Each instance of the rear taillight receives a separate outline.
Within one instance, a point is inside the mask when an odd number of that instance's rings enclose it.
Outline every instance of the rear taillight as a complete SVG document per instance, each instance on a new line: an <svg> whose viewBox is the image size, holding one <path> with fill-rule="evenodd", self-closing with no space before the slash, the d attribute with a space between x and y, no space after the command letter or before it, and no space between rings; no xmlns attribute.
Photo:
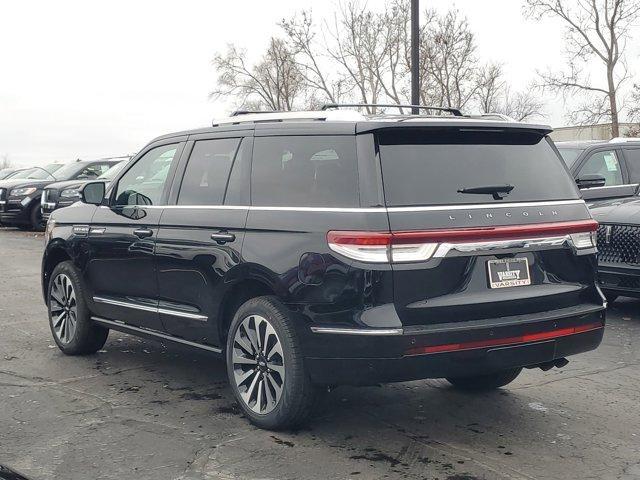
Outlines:
<svg viewBox="0 0 640 480"><path fill-rule="evenodd" d="M513 242L531 240L532 244L538 241L547 239L561 242L565 240L576 249L594 248L596 244L596 232L598 223L593 220L562 222L527 225L452 229L440 229L425 231L381 232L331 231L326 235L330 249L347 257L356 260L375 263L394 262L417 262L429 260L438 252L442 255L458 246L468 251L469 245L477 246L479 250L497 248L504 246L517 246Z"/></svg>
<svg viewBox="0 0 640 480"><path fill-rule="evenodd" d="M352 259L367 262L383 263L390 261L389 250L391 244L392 234L383 232L363 232L341 231L330 231L327 235L328 246L334 251Z"/></svg>

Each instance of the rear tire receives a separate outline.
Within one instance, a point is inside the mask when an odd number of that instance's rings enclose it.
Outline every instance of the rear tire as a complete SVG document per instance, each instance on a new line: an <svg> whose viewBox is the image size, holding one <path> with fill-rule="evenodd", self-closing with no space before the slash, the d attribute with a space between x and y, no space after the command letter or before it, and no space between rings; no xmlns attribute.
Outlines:
<svg viewBox="0 0 640 480"><path fill-rule="evenodd" d="M290 429L300 425L308 418L313 405L316 389L311 383L304 365L304 359L300 343L293 324L294 320L286 307L274 297L270 296L252 298L239 307L231 323L227 340L226 358L229 381L236 400L251 423L263 429L274 430Z"/></svg>
<svg viewBox="0 0 640 480"><path fill-rule="evenodd" d="M445 379L456 388L465 391L485 391L500 388L510 383L517 378L523 368L515 368L507 370L485 375L465 377L449 377Z"/></svg>
<svg viewBox="0 0 640 480"><path fill-rule="evenodd" d="M47 290L47 303L50 328L55 342L61 351L68 355L81 355L94 353L103 347L107 339L109 333L108 329L94 323L91 319L91 315L85 300L85 291L81 277L71 261L66 261L57 265L52 272Z"/></svg>

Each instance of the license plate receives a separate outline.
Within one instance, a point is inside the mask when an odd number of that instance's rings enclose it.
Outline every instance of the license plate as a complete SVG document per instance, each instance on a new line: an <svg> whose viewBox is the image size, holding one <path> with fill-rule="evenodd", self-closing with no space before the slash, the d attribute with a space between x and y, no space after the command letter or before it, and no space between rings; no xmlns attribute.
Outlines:
<svg viewBox="0 0 640 480"><path fill-rule="evenodd" d="M487 262L490 288L501 288L530 285L531 283L528 262L527 258L506 258L508 259L490 260Z"/></svg>

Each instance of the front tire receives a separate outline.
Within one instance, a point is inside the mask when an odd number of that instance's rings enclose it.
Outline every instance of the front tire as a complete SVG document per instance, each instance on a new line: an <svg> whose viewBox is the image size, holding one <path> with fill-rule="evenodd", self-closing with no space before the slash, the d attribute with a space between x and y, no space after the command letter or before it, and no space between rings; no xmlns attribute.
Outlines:
<svg viewBox="0 0 640 480"><path fill-rule="evenodd" d="M504 386L515 380L521 372L523 368L515 368L490 374L466 377L449 377L445 379L456 388L466 391L484 391L496 389Z"/></svg>
<svg viewBox="0 0 640 480"><path fill-rule="evenodd" d="M80 355L94 353L103 347L107 339L109 330L92 322L90 313L85 300L85 291L81 277L72 262L66 261L57 265L51 275L47 291L47 300L49 323L54 340L61 351L68 355Z"/></svg>
<svg viewBox="0 0 640 480"><path fill-rule="evenodd" d="M265 296L251 299L244 303L237 311L231 323L227 340L226 358L229 381L235 397L248 419L259 428L278 430L292 428L304 423L310 413L316 391L305 370L301 346L293 324L293 319L288 309L274 297Z"/></svg>
<svg viewBox="0 0 640 480"><path fill-rule="evenodd" d="M30 226L33 231L43 231L44 227L42 216L41 207L39 203L32 207L29 218Z"/></svg>

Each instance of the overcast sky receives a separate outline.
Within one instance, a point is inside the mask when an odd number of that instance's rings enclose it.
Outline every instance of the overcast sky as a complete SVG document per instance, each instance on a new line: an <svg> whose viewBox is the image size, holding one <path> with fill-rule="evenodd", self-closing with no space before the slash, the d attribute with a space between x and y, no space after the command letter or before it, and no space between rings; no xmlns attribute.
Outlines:
<svg viewBox="0 0 640 480"><path fill-rule="evenodd" d="M217 77L211 63L214 53L232 41L246 47L250 57L261 56L268 38L277 31L276 22L310 6L317 20L330 15L337 4L333 1L286 0L272 1L151 1L22 0L3 3L0 37L0 155L7 154L18 165L127 154L136 151L155 136L173 131L208 125L214 117L226 114L232 106L207 99ZM532 79L537 69L562 65L562 28L556 21L535 22L523 19L520 0L422 0L421 9L429 5L444 10L454 5L466 15L476 36L481 59L502 62L509 81L517 88L522 88ZM561 106L553 101L545 122L557 126L564 124ZM368 0L371 7L382 6L382 0Z"/></svg>

